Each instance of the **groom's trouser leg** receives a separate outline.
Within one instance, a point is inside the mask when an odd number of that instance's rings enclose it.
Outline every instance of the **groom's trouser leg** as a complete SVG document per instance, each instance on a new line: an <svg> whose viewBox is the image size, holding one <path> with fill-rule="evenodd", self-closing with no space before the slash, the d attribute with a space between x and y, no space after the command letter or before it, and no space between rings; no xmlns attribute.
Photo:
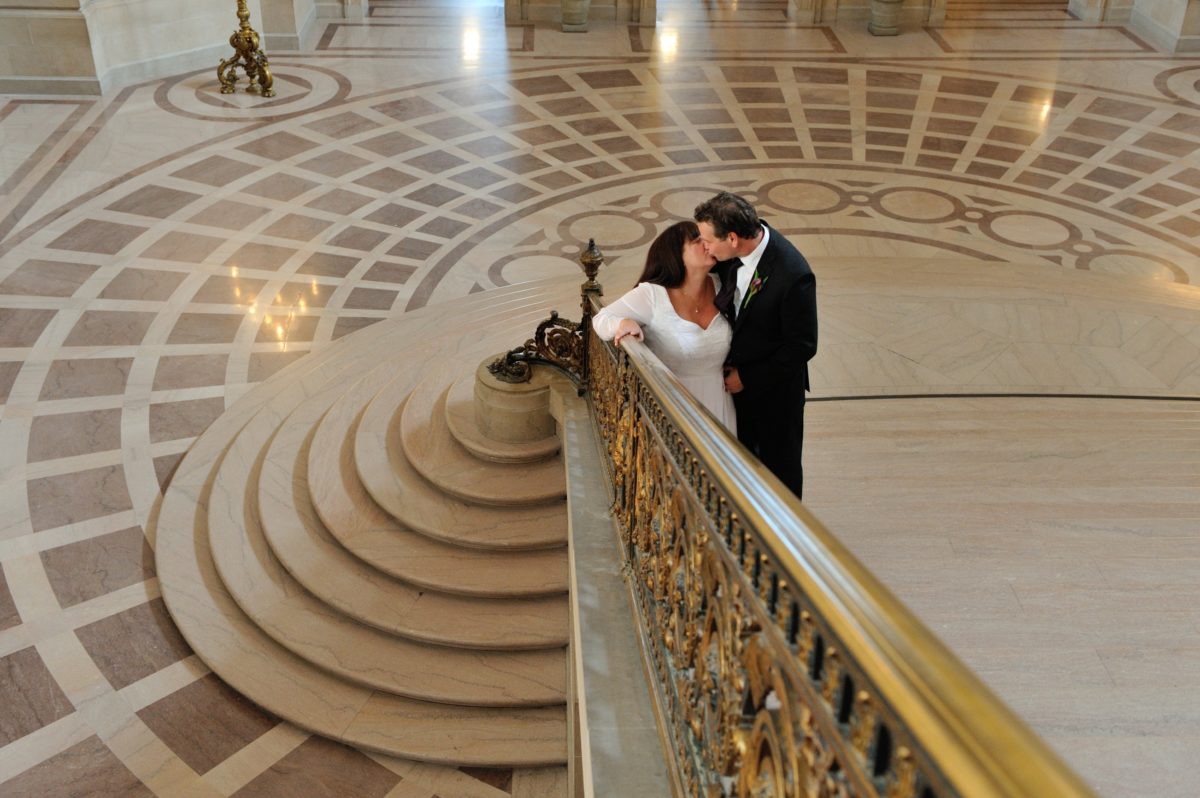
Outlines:
<svg viewBox="0 0 1200 798"><path fill-rule="evenodd" d="M804 402L802 398L798 405L793 404L781 412L779 407L763 407L760 403L747 401L737 402L739 440L778 478L798 497L802 498L803 481L802 454L804 431Z"/></svg>

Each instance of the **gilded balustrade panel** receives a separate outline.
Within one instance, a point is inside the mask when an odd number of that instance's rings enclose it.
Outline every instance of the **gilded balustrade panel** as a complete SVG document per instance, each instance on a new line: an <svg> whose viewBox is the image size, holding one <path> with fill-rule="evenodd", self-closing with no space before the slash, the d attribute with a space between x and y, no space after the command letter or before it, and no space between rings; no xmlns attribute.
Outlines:
<svg viewBox="0 0 1200 798"><path fill-rule="evenodd" d="M650 666L656 674L660 715L683 793L699 797L807 798L853 796L904 798L962 795L1090 795L1086 788L942 648L915 633L901 643L929 646L907 651L918 661L903 663L903 645L886 651L893 630L857 628L855 618L837 608L851 606L856 595L887 601L892 597L873 581L855 595L856 561L841 572L852 589L830 604L833 581L779 542L779 531L763 525L763 518L786 516L752 509L772 499L742 493L728 473L714 473L713 462L744 464L749 460L641 345L618 349L588 333L592 408L607 455L627 575L640 618ZM919 627L897 602L896 615L881 620ZM943 670L925 668L921 657L952 660ZM853 561L844 550L817 550L816 556ZM912 676L921 671L950 676L940 684ZM941 687L952 693L943 707L934 692ZM962 716L978 710L978 728Z"/></svg>
<svg viewBox="0 0 1200 798"><path fill-rule="evenodd" d="M919 772L910 750L899 741L882 706L841 659L836 646L752 534L730 510L730 502L701 465L681 431L666 420L661 407L624 354L592 337L592 387L597 421L608 452L615 489L614 511L618 519L638 608L651 634L650 647L685 792L695 796L914 796L938 783L933 776Z"/></svg>

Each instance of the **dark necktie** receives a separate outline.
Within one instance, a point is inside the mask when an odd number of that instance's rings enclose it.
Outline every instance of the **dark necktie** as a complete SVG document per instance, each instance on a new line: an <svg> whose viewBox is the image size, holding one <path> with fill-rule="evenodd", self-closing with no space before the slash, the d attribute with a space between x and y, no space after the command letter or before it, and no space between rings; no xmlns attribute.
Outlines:
<svg viewBox="0 0 1200 798"><path fill-rule="evenodd" d="M736 292L737 270L741 265L741 261L738 257L727 262L721 274L722 284L714 299L714 303L718 310L731 321L735 318L734 297Z"/></svg>

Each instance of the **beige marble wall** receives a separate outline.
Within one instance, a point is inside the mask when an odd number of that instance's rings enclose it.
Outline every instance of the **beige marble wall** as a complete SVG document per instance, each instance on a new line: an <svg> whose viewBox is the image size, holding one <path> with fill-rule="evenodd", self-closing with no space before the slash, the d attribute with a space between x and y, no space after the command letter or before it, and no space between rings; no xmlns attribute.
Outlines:
<svg viewBox="0 0 1200 798"><path fill-rule="evenodd" d="M1111 0L1069 0L1068 9L1072 15L1085 22L1098 22L1104 20Z"/></svg>
<svg viewBox="0 0 1200 798"><path fill-rule="evenodd" d="M1135 0L1107 0L1107 4L1103 21L1114 23L1124 23L1129 21L1131 15Z"/></svg>
<svg viewBox="0 0 1200 798"><path fill-rule="evenodd" d="M1163 52L1200 52L1200 0L1134 0L1129 23L1134 32Z"/></svg>
<svg viewBox="0 0 1200 798"><path fill-rule="evenodd" d="M859 23L866 24L870 15L870 0L791 0L789 7L789 15L797 21L818 24L832 24L836 22ZM902 30L928 25L939 26L944 22L946 4L946 0L903 0L900 19Z"/></svg>
<svg viewBox="0 0 1200 798"><path fill-rule="evenodd" d="M360 20L365 18L367 14L367 0L319 0L315 3L317 19L341 19Z"/></svg>
<svg viewBox="0 0 1200 798"><path fill-rule="evenodd" d="M104 91L143 80L215 65L230 52L228 37L237 28L236 3L231 1L200 3L176 0L83 0L80 7L86 19L98 76ZM256 0L249 2L252 24L262 19L260 3Z"/></svg>
<svg viewBox="0 0 1200 798"><path fill-rule="evenodd" d="M77 2L51 2L47 0L0 0L0 92L61 93L98 93L97 67L93 59L88 28Z"/></svg>
<svg viewBox="0 0 1200 798"><path fill-rule="evenodd" d="M200 3L181 0L0 0L0 92L61 93L104 93L135 82L212 66L232 53L227 40L238 27L235 0ZM250 0L251 23L263 36L265 49L293 50L314 46L321 4L314 0ZM336 17L361 17L365 0L339 0L335 5Z"/></svg>
<svg viewBox="0 0 1200 798"><path fill-rule="evenodd" d="M825 22L830 22L835 19L839 0L790 0L788 7L788 14L789 18L802 24L811 23L817 24Z"/></svg>
<svg viewBox="0 0 1200 798"><path fill-rule="evenodd" d="M654 26L656 17L656 0L591 0L588 12L588 20L595 22L617 21L622 22L633 22L648 26ZM505 19L509 22L531 21L556 23L561 21L562 16L560 0L505 0Z"/></svg>
<svg viewBox="0 0 1200 798"><path fill-rule="evenodd" d="M263 16L260 30L263 34L263 44L268 53L277 50L295 50L308 49L315 45L319 5L315 0L261 0Z"/></svg>

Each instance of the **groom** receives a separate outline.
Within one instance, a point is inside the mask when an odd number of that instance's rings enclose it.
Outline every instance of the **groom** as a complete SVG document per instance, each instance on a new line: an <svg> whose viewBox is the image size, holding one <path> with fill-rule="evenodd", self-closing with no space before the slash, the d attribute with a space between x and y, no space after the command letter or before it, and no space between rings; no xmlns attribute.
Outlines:
<svg viewBox="0 0 1200 798"><path fill-rule="evenodd" d="M733 324L732 344L726 363L725 388L734 395L739 440L801 499L803 476L801 461L804 425L805 392L809 389L808 362L817 351L816 279L803 255L777 231L760 221L754 207L741 197L724 191L697 207L694 214L705 249L719 261L714 268L723 282L715 303Z"/></svg>

